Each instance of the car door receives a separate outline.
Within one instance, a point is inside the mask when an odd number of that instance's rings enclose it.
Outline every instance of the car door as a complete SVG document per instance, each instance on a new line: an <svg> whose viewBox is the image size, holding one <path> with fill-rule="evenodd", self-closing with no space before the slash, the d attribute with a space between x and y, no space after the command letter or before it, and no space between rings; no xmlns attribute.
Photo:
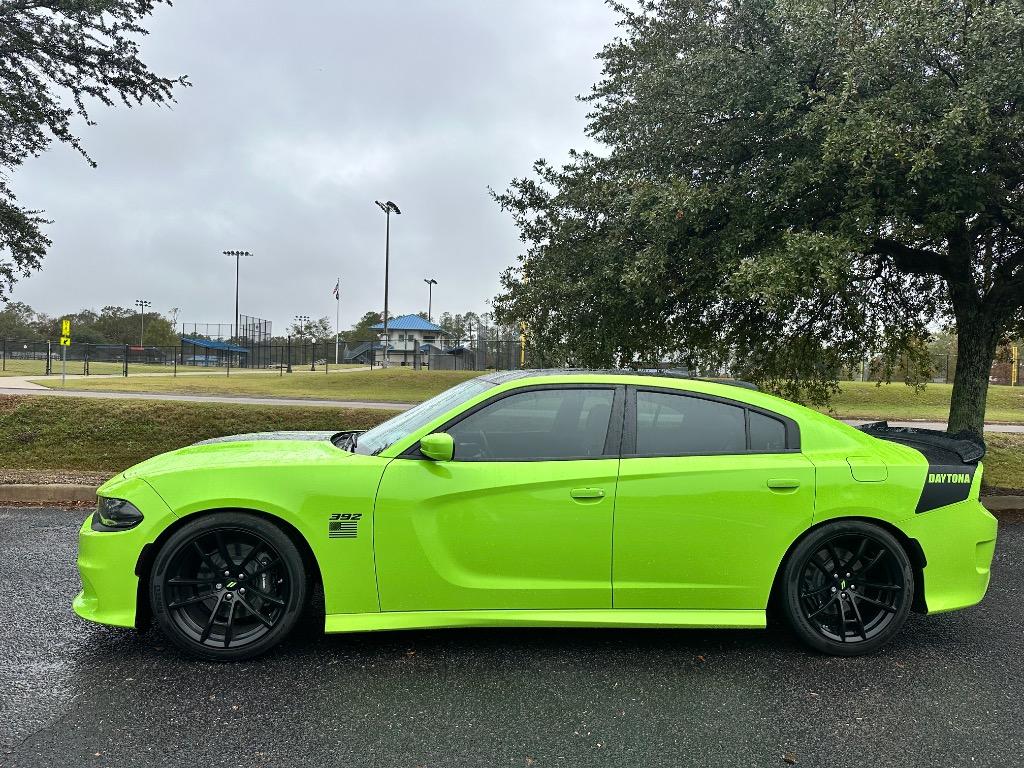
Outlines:
<svg viewBox="0 0 1024 768"><path fill-rule="evenodd" d="M613 580L615 608L728 609L764 609L776 570L790 544L810 524L814 506L814 465L799 451L799 431L795 422L780 415L733 401L674 390L630 386L627 396L625 430L616 505Z"/></svg>
<svg viewBox="0 0 1024 768"><path fill-rule="evenodd" d="M415 448L390 463L383 473L375 506L375 551L381 609L387 611L501 609L571 609L610 608L612 523L624 402L624 387L593 385L556 385L524 388L500 394L456 418L439 430L451 434L455 444L453 461L436 462L423 458Z"/></svg>

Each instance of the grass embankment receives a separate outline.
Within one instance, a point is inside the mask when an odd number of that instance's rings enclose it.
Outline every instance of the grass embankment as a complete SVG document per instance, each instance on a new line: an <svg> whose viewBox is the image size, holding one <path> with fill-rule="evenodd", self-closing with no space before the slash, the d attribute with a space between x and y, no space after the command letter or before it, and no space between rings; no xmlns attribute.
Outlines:
<svg viewBox="0 0 1024 768"><path fill-rule="evenodd" d="M264 406L193 403L166 401L6 396L0 398L0 469L68 469L117 472L148 457L208 438L248 432L283 430L333 430L370 428L395 414L386 411L316 407Z"/></svg>
<svg viewBox="0 0 1024 768"><path fill-rule="evenodd" d="M66 469L117 472L150 456L208 438L246 432L278 430L331 430L370 428L394 414L381 410L286 406L263 406L142 400L107 400L29 396L0 396L0 469ZM988 487L1024 489L1024 435L991 433L986 436L990 452L985 460L985 482Z"/></svg>
<svg viewBox="0 0 1024 768"><path fill-rule="evenodd" d="M328 374L311 372L277 375L246 376L242 375L77 379L67 385L68 389L95 391L270 397L409 403L425 400L458 383L482 374L474 371L418 371L410 369L393 368L385 370L337 372ZM59 379L35 379L39 383L54 389L60 386Z"/></svg>

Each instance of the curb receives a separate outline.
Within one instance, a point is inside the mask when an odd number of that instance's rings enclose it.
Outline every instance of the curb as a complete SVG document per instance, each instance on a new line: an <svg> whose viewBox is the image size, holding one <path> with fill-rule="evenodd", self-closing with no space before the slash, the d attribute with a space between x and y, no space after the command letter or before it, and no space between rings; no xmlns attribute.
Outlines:
<svg viewBox="0 0 1024 768"><path fill-rule="evenodd" d="M98 486L77 484L0 484L0 504L9 503L57 504L89 502L94 502Z"/></svg>
<svg viewBox="0 0 1024 768"><path fill-rule="evenodd" d="M94 502L98 486L79 484L0 484L0 504L15 503L51 504ZM980 500L987 509L998 517L1000 513L1017 514L1024 514L1024 495L995 495L993 496L982 496Z"/></svg>

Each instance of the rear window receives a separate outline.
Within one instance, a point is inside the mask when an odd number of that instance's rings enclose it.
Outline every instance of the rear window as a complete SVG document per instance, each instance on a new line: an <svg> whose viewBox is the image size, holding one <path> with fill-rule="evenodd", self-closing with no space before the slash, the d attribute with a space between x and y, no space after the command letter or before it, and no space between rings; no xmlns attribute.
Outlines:
<svg viewBox="0 0 1024 768"><path fill-rule="evenodd" d="M743 408L701 398L657 392L638 391L637 399L636 453L640 455L665 455L739 453L746 451L746 428Z"/></svg>

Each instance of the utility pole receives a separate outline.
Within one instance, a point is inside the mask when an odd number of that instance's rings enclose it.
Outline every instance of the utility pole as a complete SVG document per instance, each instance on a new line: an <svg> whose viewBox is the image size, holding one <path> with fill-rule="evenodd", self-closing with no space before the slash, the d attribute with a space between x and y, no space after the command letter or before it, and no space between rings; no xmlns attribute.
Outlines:
<svg viewBox="0 0 1024 768"><path fill-rule="evenodd" d="M254 255L248 251L232 250L225 250L223 255L236 257L236 277L235 296L234 319L234 335L237 339L239 335L239 287L240 265L240 258L244 256L249 257Z"/></svg>
<svg viewBox="0 0 1024 768"><path fill-rule="evenodd" d="M390 347L388 329L388 299L389 277L389 252L390 230L390 218L391 212L401 216L401 212L398 206L390 200L383 204L380 200L374 202L386 215L386 235L385 268L384 312L383 323L384 351L384 363L382 367L387 367Z"/></svg>
<svg viewBox="0 0 1024 768"><path fill-rule="evenodd" d="M145 311L148 307L152 306L152 302L147 300L137 299L134 304L139 308L140 318L140 346L143 346L144 342L144 317Z"/></svg>
<svg viewBox="0 0 1024 768"><path fill-rule="evenodd" d="M436 280L432 278L428 278L423 280L428 286L428 322L432 322L432 287L437 284Z"/></svg>

